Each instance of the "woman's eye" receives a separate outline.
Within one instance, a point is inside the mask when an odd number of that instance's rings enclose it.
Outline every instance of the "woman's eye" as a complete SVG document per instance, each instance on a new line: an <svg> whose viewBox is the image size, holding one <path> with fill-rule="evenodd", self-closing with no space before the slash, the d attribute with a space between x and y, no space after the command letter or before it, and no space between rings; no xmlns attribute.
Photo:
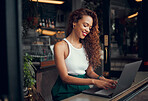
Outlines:
<svg viewBox="0 0 148 101"><path fill-rule="evenodd" d="M86 27L88 26L84 25L82 26Z"/></svg>

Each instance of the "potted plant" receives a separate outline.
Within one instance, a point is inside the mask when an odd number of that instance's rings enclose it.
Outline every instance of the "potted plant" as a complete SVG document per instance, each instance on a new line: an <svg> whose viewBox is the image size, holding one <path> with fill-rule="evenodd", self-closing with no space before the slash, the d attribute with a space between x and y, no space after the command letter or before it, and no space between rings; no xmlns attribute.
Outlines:
<svg viewBox="0 0 148 101"><path fill-rule="evenodd" d="M24 56L23 72L24 76L24 84L23 82L24 90L24 94L25 96L29 94L28 89L31 90L31 89L35 84L36 83L35 76L35 71L36 69L32 62L32 58L27 52Z"/></svg>

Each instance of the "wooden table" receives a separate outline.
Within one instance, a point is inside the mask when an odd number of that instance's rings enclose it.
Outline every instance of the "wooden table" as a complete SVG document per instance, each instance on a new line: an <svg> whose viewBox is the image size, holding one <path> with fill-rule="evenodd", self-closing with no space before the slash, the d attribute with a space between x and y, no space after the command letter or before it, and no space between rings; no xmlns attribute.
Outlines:
<svg viewBox="0 0 148 101"><path fill-rule="evenodd" d="M77 95L71 97L63 100L64 101L116 101L126 96L126 95L130 93L144 84L148 82L148 72L138 72L135 78L135 80L131 87L128 89L124 91L112 98L111 99L98 96L85 94L81 93Z"/></svg>

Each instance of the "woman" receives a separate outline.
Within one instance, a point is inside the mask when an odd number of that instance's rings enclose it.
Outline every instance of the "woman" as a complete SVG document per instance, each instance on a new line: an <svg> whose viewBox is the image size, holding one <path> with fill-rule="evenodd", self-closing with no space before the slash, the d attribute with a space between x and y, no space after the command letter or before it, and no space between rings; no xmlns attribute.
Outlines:
<svg viewBox="0 0 148 101"><path fill-rule="evenodd" d="M106 79L105 77L97 75L94 71L95 67L99 66L100 62L100 58L101 54L98 52L100 51L98 29L98 22L96 13L88 9L81 8L81 9L76 10L70 14L69 18L67 34L67 37L65 38L61 41L55 44L54 49L55 61L59 74L59 76L52 90L52 96L55 101L61 100L79 93L84 90L89 88L89 85L94 85L100 88L108 89L109 88L113 87L114 83L116 86L116 82L112 80Z"/></svg>

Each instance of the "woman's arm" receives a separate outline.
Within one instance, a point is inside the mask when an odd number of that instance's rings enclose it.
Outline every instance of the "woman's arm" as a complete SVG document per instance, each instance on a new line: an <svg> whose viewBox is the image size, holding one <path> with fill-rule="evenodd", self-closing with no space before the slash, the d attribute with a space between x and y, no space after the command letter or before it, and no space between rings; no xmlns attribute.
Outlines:
<svg viewBox="0 0 148 101"><path fill-rule="evenodd" d="M91 78L97 79L98 77L100 78L98 79L103 79L103 77L100 77L99 76L99 75L95 73L92 67L92 66L89 65L89 66L86 71L87 75Z"/></svg>
<svg viewBox="0 0 148 101"><path fill-rule="evenodd" d="M68 48L67 43L63 41L56 43L54 47L54 49L55 63L57 68L60 76L63 82L70 84L83 85L87 85L94 84L93 80L91 79L86 79L78 78L71 76L68 75L68 73L65 62L64 58L66 57L64 57L66 53L69 53L67 52Z"/></svg>
<svg viewBox="0 0 148 101"><path fill-rule="evenodd" d="M103 76L99 76L99 75L95 73L92 67L93 66L89 66L87 70L86 71L87 75L92 78L102 80L107 82L111 82L109 83L116 85L117 83L118 82L110 79L107 79Z"/></svg>
<svg viewBox="0 0 148 101"><path fill-rule="evenodd" d="M112 86L112 84L108 82L102 80L92 79L90 78L84 79L71 76L69 76L67 70L65 62L64 57L67 51L65 50L68 50L67 45L64 41L60 41L62 42L57 42L59 43L55 44L54 49L54 53L56 66L58 70L60 76L63 82L70 84L81 85L96 85L97 87L106 89L107 88L111 88Z"/></svg>

